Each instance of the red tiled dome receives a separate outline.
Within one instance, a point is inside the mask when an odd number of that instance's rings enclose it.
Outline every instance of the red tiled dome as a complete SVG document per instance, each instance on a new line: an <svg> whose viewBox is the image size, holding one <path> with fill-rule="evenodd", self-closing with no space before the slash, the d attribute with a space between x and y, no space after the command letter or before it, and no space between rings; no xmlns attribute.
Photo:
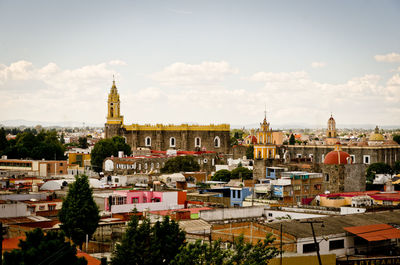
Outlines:
<svg viewBox="0 0 400 265"><path fill-rule="evenodd" d="M350 158L350 156L347 152L334 150L330 152L326 155L324 160L324 164L347 164L348 162L348 158Z"/></svg>

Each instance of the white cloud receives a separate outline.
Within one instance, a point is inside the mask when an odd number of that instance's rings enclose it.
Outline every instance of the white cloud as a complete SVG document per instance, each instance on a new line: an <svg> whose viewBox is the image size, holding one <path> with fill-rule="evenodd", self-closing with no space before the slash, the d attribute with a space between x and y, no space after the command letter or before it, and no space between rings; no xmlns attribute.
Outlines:
<svg viewBox="0 0 400 265"><path fill-rule="evenodd" d="M113 65L118 66L127 66L127 63L121 60L113 60L109 62L109 64L115 66Z"/></svg>
<svg viewBox="0 0 400 265"><path fill-rule="evenodd" d="M326 66L326 63L324 62L312 62L311 64L312 68L322 68Z"/></svg>
<svg viewBox="0 0 400 265"><path fill-rule="evenodd" d="M177 123L182 122L247 124L259 122L263 118L264 104L267 104L267 115L274 129L277 124L293 123L324 124L331 111L335 114L338 123L361 123L400 124L400 74L396 73L388 79L372 74L353 78L338 84L316 81L306 71L288 72L258 72L236 82L240 77L234 75L239 72L225 62L205 62L195 65L180 63L172 64L151 77L160 83L142 86L134 80L128 80L118 84L122 103L121 111L125 118L126 123ZM30 120L43 120L52 121L69 120L101 123L105 122L106 97L115 71L109 62L83 66L75 69L63 69L54 63L39 67L27 61L19 61L8 65L0 65L0 120L23 118ZM133 86L130 90L130 81ZM174 89L169 88L174 84Z"/></svg>
<svg viewBox="0 0 400 265"><path fill-rule="evenodd" d="M180 62L175 63L165 68L160 72L151 75L150 77L155 80L159 82L163 85L172 86L201 86L210 85L214 86L224 80L227 75L236 74L238 73L238 70L233 68L226 62L223 61L219 62L203 62L200 64L188 64Z"/></svg>
<svg viewBox="0 0 400 265"><path fill-rule="evenodd" d="M104 108L104 98L107 91L105 87L108 83L111 87L112 75L116 72L111 69L107 63L103 63L92 65L88 65L74 69L62 69L54 63L50 63L42 67L37 67L33 63L26 61L17 61L8 66L4 65L0 65L0 98L2 98L2 103L0 106L0 120L8 118L4 116L12 113L13 118L22 118L36 120L40 117L45 120L54 121L58 121L67 119L76 120L85 120L89 121L100 117L97 108Z"/></svg>
<svg viewBox="0 0 400 265"><path fill-rule="evenodd" d="M374 57L376 61L381 62L400 62L400 54L396 53L392 52L394 53L390 53L383 55L375 55Z"/></svg>

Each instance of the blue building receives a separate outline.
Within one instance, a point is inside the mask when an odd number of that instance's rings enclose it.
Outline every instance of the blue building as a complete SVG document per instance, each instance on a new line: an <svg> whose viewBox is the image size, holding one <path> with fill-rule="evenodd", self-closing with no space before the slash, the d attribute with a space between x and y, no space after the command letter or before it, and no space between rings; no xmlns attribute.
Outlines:
<svg viewBox="0 0 400 265"><path fill-rule="evenodd" d="M241 207L243 206L243 202L247 196L251 195L251 191L250 188L246 187L231 187L230 190L231 207Z"/></svg>

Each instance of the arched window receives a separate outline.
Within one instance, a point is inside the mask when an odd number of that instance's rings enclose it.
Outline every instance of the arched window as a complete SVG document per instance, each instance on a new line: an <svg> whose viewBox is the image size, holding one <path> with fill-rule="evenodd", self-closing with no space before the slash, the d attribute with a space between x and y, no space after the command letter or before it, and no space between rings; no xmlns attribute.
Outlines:
<svg viewBox="0 0 400 265"><path fill-rule="evenodd" d="M170 147L175 147L176 145L176 139L173 137L171 137L170 140Z"/></svg>
<svg viewBox="0 0 400 265"><path fill-rule="evenodd" d="M149 136L145 138L145 146L151 146L151 139Z"/></svg>
<svg viewBox="0 0 400 265"><path fill-rule="evenodd" d="M220 139L217 135L214 139L214 147L218 147L216 148L220 147Z"/></svg>
<svg viewBox="0 0 400 265"><path fill-rule="evenodd" d="M200 137L196 137L195 140L195 147L201 147L201 138Z"/></svg>

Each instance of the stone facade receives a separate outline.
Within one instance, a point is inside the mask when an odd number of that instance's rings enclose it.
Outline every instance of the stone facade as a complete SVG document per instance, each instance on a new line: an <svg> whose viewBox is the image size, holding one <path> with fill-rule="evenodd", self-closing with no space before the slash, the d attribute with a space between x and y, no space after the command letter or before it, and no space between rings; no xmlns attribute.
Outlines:
<svg viewBox="0 0 400 265"><path fill-rule="evenodd" d="M396 161L400 160L400 145L389 145L387 146L383 145L381 146L370 146L366 147L346 146L341 146L342 151L347 152L353 159L353 164L370 164L379 162L383 162L393 166ZM286 151L290 159L293 159L298 157L305 158L312 158L313 163L323 163L323 160L326 154L333 150L334 150L334 146L321 146L299 145L291 145L282 147L282 154Z"/></svg>
<svg viewBox="0 0 400 265"><path fill-rule="evenodd" d="M321 164L321 170L323 174L324 178L324 182L323 189L332 193L346 192L361 191L365 191L366 187L366 181L365 172L368 165L362 164L347 164L333 165Z"/></svg>
<svg viewBox="0 0 400 265"><path fill-rule="evenodd" d="M156 174L160 173L161 168L166 164L164 163L175 156L144 157L143 157L138 157L106 158L104 161L103 166L105 174L109 174L126 175L155 173ZM207 175L215 171L215 164L221 162L221 160L216 153L202 153L204 154L195 155L195 160L199 163L201 172L206 172Z"/></svg>
<svg viewBox="0 0 400 265"><path fill-rule="evenodd" d="M152 150L162 150L162 151L171 149L178 150L197 151L202 150L213 151L226 154L230 152L230 126L228 125L191 126L191 125L166 126L159 124L153 126L151 125L137 125L125 126L121 124L105 124L105 130L106 138L110 138L116 135L124 137L133 150L143 148L148 148Z"/></svg>

